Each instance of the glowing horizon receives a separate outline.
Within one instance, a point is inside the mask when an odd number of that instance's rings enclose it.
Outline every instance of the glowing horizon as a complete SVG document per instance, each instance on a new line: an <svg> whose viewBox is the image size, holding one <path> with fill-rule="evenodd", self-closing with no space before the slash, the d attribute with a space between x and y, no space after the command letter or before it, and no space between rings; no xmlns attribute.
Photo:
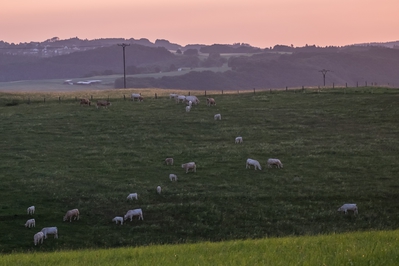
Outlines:
<svg viewBox="0 0 399 266"><path fill-rule="evenodd" d="M54 37L65 39L77 37L83 39L117 38L136 39L146 38L153 42L157 39L164 39L181 45L194 44L221 44L244 43L263 48L279 44L299 47L307 45L330 46L340 46L358 43L399 41L398 29L399 23L396 13L399 8L399 0L382 0L377 2L370 0L340 0L324 2L313 0L250 0L245 2L236 0L222 0L218 1L202 0L185 1L179 0L151 0L130 2L126 0L102 1L82 1L72 0L60 3L47 0L38 0L32 3L26 0L15 3L11 1L2 4L0 12L1 40L10 43L41 42Z"/></svg>

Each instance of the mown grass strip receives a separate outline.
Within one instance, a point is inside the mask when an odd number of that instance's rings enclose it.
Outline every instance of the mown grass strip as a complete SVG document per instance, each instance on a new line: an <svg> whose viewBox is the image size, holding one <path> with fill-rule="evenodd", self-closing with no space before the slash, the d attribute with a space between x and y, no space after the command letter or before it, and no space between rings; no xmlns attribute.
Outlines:
<svg viewBox="0 0 399 266"><path fill-rule="evenodd" d="M208 242L196 244L169 245L129 248L68 251L46 253L38 252L22 254L1 255L0 260L1 265L38 265L42 266L51 265L332 265L397 265L399 261L399 231L382 231L380 232L362 232L331 235L276 238L253 240L228 241L219 243Z"/></svg>

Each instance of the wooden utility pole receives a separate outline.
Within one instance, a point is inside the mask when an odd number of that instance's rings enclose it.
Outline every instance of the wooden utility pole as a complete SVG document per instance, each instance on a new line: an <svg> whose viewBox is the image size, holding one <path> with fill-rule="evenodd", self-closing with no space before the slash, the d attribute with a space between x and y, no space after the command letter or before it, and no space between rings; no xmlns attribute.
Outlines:
<svg viewBox="0 0 399 266"><path fill-rule="evenodd" d="M125 59L125 48L126 46L130 46L130 44L129 44L121 43L123 44L118 44L119 47L120 45L123 49L123 61L124 77L124 88L126 88L126 74Z"/></svg>

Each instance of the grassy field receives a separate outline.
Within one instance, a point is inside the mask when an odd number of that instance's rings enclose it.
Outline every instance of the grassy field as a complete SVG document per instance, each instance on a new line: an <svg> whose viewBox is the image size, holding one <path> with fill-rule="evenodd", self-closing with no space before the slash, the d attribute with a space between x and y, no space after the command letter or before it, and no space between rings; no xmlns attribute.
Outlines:
<svg viewBox="0 0 399 266"><path fill-rule="evenodd" d="M245 240L229 241L218 243L205 242L196 244L151 246L145 247L71 251L65 251L49 253L42 253L14 254L0 256L0 265L38 265L42 266L65 265L229 265L327 265L331 266L354 265L398 265L399 261L398 253L399 245L399 231L381 232L371 232L351 233L332 235L317 236L274 238L255 240Z"/></svg>
<svg viewBox="0 0 399 266"><path fill-rule="evenodd" d="M186 114L182 104L177 104L166 97L152 98L154 90L150 91L144 102L131 102L120 97L125 91L114 90L119 96L112 100L111 108L80 107L74 99L75 95L66 95L60 103L55 96L45 102L39 100L26 104L26 95L0 93L0 182L0 249L1 253L107 248L164 244L176 244L262 238L327 234L360 231L397 229L399 225L399 203L396 198L398 187L399 158L398 90L380 88L357 88L353 89L300 93L291 91L214 95L218 106L206 107L204 96L200 96L201 103ZM122 226L111 223L112 218L134 208L143 208L144 221L133 220ZM33 235L43 227L58 226L60 239L49 238L40 246L33 246ZM344 203L358 203L359 216L340 214L335 210ZM26 214L26 207L36 205L36 229L24 228L25 221L31 217ZM61 221L65 211L79 207L81 220L70 223ZM262 172L244 168L247 157L261 161ZM269 169L265 167L267 158L280 158L285 169ZM185 174L179 165L191 161L197 162L197 172ZM109 97L108 92L87 92L94 96L94 100ZM175 157L175 166L167 166L162 163L166 157ZM140 195L137 201L126 201L127 194L135 192ZM177 174L178 182L172 184L167 177L171 173ZM245 141L242 145L234 144L234 137L241 135ZM214 121L212 116L217 113L222 113L222 121ZM155 188L162 185L163 193L158 195Z"/></svg>

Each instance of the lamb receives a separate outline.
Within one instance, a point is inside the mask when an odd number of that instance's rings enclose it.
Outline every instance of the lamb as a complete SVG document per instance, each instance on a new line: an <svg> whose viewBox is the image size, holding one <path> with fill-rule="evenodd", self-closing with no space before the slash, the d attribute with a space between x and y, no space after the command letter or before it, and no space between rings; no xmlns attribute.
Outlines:
<svg viewBox="0 0 399 266"><path fill-rule="evenodd" d="M73 209L68 211L67 212L65 216L64 215L63 221L65 221L69 219L71 223L72 219L75 220L79 220L79 210L77 209Z"/></svg>
<svg viewBox="0 0 399 266"><path fill-rule="evenodd" d="M189 101L188 104L188 106L192 107L192 101Z"/></svg>
<svg viewBox="0 0 399 266"><path fill-rule="evenodd" d="M214 120L221 120L221 114L215 114L214 116Z"/></svg>
<svg viewBox="0 0 399 266"><path fill-rule="evenodd" d="M214 98L207 98L207 105L209 106L213 105L216 106L216 102L215 102Z"/></svg>
<svg viewBox="0 0 399 266"><path fill-rule="evenodd" d="M44 238L47 239L47 235L53 234L54 236L54 238L58 238L58 231L57 227L46 227L41 230L41 232L44 234Z"/></svg>
<svg viewBox="0 0 399 266"><path fill-rule="evenodd" d="M112 221L116 223L117 225L118 223L119 222L122 226L123 224L124 218L119 216L117 216L113 218Z"/></svg>
<svg viewBox="0 0 399 266"><path fill-rule="evenodd" d="M44 235L44 233L43 232L39 232L35 234L34 237L34 245L37 246L35 245L40 244L40 241L43 245Z"/></svg>
<svg viewBox="0 0 399 266"><path fill-rule="evenodd" d="M138 200L138 194L136 193L132 193L127 196L128 201L130 199L134 199Z"/></svg>
<svg viewBox="0 0 399 266"><path fill-rule="evenodd" d="M353 211L355 216L357 213L358 215L358 209L356 204L346 204L342 205L340 208L339 207L337 211L340 212L344 212L346 215L348 211Z"/></svg>
<svg viewBox="0 0 399 266"><path fill-rule="evenodd" d="M170 96L169 97L170 99L177 98L178 94L172 93L168 95Z"/></svg>
<svg viewBox="0 0 399 266"><path fill-rule="evenodd" d="M196 166L195 162L190 162L188 163L182 164L181 166L184 170L185 168L185 170L187 174L189 170L193 170L191 171L196 172Z"/></svg>
<svg viewBox="0 0 399 266"><path fill-rule="evenodd" d="M243 143L243 138L241 137L236 137L235 140L236 145L238 143Z"/></svg>
<svg viewBox="0 0 399 266"><path fill-rule="evenodd" d="M140 219L143 220L143 216L142 209L135 209L133 210L129 210L124 216L124 220L126 220L130 218L130 221L132 221L133 216L138 216L140 221Z"/></svg>
<svg viewBox="0 0 399 266"><path fill-rule="evenodd" d="M30 219L26 221L25 226L25 227L32 228L30 227L35 227L35 219Z"/></svg>
<svg viewBox="0 0 399 266"><path fill-rule="evenodd" d="M256 171L257 169L262 170L262 169L259 162L256 160L250 159L248 158L246 162L246 168L250 168L251 165L255 167L254 168Z"/></svg>
<svg viewBox="0 0 399 266"><path fill-rule="evenodd" d="M191 108L191 106L186 106L186 112L190 112Z"/></svg>
<svg viewBox="0 0 399 266"><path fill-rule="evenodd" d="M86 105L90 106L91 104L90 100L86 98L82 98L84 99L80 99L80 106L85 105Z"/></svg>
<svg viewBox="0 0 399 266"><path fill-rule="evenodd" d="M161 194L162 189L161 186L157 186L156 190L158 194Z"/></svg>
<svg viewBox="0 0 399 266"><path fill-rule="evenodd" d="M33 215L35 211L35 206L31 206L27 208L27 214Z"/></svg>
<svg viewBox="0 0 399 266"><path fill-rule="evenodd" d="M174 158L166 158L165 160L165 164L168 165L173 165L174 160L172 159Z"/></svg>
<svg viewBox="0 0 399 266"><path fill-rule="evenodd" d="M141 102L143 102L144 101L144 97L141 96L137 99Z"/></svg>
<svg viewBox="0 0 399 266"><path fill-rule="evenodd" d="M96 103L97 110L99 107L103 107L107 108L107 106L111 106L111 102L102 100L101 101L97 101L97 105Z"/></svg>
<svg viewBox="0 0 399 266"><path fill-rule="evenodd" d="M177 181L177 175L173 174L170 174L169 177L170 181Z"/></svg>
<svg viewBox="0 0 399 266"><path fill-rule="evenodd" d="M279 159L275 159L271 158L269 160L268 158L267 165L270 168L274 167L272 166L274 165L278 168L283 168L283 165Z"/></svg>

